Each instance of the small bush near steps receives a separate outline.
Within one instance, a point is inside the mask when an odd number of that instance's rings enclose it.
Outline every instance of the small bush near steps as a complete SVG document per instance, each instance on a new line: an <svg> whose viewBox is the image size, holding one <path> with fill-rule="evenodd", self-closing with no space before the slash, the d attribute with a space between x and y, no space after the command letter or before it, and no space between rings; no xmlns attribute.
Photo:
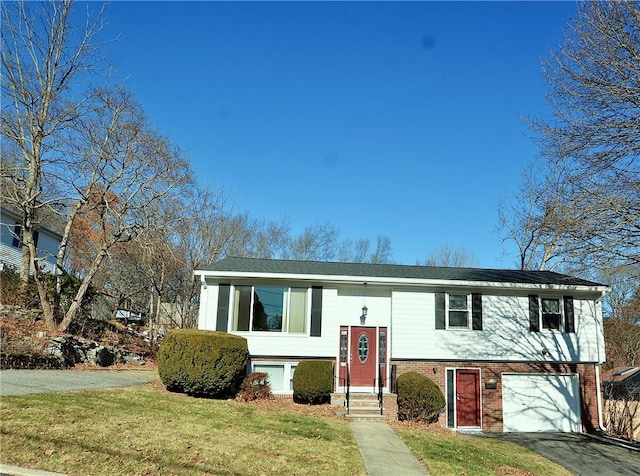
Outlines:
<svg viewBox="0 0 640 476"><path fill-rule="evenodd" d="M445 399L440 389L432 380L425 376L416 372L407 372L397 377L397 393L398 415L398 420L419 421L429 423L433 423L437 421L439 414L445 407Z"/></svg>
<svg viewBox="0 0 640 476"><path fill-rule="evenodd" d="M331 396L333 389L333 363L330 361L302 361L297 366L293 378L293 395L295 403L321 404L330 402Z"/></svg>
<svg viewBox="0 0 640 476"><path fill-rule="evenodd" d="M267 373L259 372L254 372L245 377L241 385L240 390L236 398L237 401L246 402L271 399L273 398Z"/></svg>

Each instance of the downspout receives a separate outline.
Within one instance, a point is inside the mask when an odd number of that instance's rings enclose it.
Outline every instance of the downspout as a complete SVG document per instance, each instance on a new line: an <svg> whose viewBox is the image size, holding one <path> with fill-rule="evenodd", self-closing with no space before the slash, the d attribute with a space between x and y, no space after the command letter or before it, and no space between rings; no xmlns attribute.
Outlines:
<svg viewBox="0 0 640 476"><path fill-rule="evenodd" d="M594 364L595 366L596 385L597 395L598 422L598 424L600 431L604 432L608 431L604 425L603 418L602 397L600 375L600 368L599 364Z"/></svg>
<svg viewBox="0 0 640 476"><path fill-rule="evenodd" d="M598 416L598 426L600 431L605 432L608 430L604 424L601 381L600 374L600 362L594 364L595 368L596 386ZM606 293L611 289L609 288L602 292L600 297L596 301L596 306L600 305L600 310L602 310L602 302ZM601 312L599 321L602 328L602 335L604 336L604 324L602 320L602 311ZM606 362L606 357L604 354L601 359L599 358L602 362ZM597 340L600 344L600 339ZM604 344L604 337L602 343Z"/></svg>

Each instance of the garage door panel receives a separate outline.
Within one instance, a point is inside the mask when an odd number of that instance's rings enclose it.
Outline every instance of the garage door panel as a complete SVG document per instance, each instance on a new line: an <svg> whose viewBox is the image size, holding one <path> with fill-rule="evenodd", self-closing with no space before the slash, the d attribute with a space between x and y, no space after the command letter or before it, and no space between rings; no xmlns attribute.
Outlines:
<svg viewBox="0 0 640 476"><path fill-rule="evenodd" d="M533 374L504 374L502 381L503 403L503 420L505 432L579 432L581 427L580 422L579 400L577 380L577 375L563 375L553 374L549 375Z"/></svg>

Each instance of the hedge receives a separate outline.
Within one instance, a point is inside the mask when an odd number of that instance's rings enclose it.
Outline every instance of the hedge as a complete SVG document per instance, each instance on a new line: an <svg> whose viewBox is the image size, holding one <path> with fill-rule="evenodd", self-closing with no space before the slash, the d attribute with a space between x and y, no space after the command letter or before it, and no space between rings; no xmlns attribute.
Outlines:
<svg viewBox="0 0 640 476"><path fill-rule="evenodd" d="M168 390L193 395L213 397L225 397L235 392L239 380L244 375L249 358L247 342L245 338L221 332L186 329L170 330L162 341L158 354L158 370L160 378Z"/></svg>
<svg viewBox="0 0 640 476"><path fill-rule="evenodd" d="M317 361L302 361L297 366L293 378L293 391L294 401L298 403L319 404L329 402L333 388L333 361Z"/></svg>
<svg viewBox="0 0 640 476"><path fill-rule="evenodd" d="M416 372L409 372L400 375L397 379L397 393L398 415L398 420L420 421L431 423L437 421L439 414L445 407L445 399L440 389L432 380L425 376Z"/></svg>

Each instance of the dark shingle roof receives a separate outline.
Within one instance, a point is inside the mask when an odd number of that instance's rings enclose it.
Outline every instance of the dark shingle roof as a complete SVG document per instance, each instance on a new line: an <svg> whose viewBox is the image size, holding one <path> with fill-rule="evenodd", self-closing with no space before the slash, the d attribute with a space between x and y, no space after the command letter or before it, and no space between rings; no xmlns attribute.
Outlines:
<svg viewBox="0 0 640 476"><path fill-rule="evenodd" d="M261 259L228 257L207 266L202 267L198 271L223 272L228 272L268 274L371 277L385 278L464 281L530 284L545 284L575 286L604 286L597 283L549 271L533 271L421 266L332 262Z"/></svg>

